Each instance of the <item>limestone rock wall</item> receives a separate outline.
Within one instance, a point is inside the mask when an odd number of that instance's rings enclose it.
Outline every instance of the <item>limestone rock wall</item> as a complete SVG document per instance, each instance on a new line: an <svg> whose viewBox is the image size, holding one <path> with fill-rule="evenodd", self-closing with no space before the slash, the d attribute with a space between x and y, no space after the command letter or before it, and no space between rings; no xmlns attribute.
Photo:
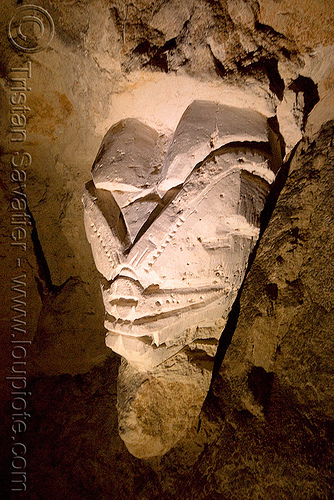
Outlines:
<svg viewBox="0 0 334 500"><path fill-rule="evenodd" d="M11 347L14 285L26 289L26 331L24 339L32 342L27 351L26 377L29 383L27 431L19 435L27 446L27 491L21 497L51 499L125 498L208 499L256 498L331 499L333 484L333 457L332 307L333 129L333 43L331 2L217 1L114 1L100 0L75 2L46 0L43 4L55 22L55 36L48 49L30 55L12 48L7 35L8 22L22 3L4 2L0 5L1 87L1 247L2 273L1 358L4 407L1 445L5 459L1 470L5 491L10 483L12 434L11 385L4 377L11 373L13 362ZM275 115L292 163L284 169L287 179L272 214L274 196L267 208L263 235L242 290L220 342L214 370L214 378L201 415L178 445L162 458L145 461L131 457L117 433L116 384L119 359L104 346L103 309L98 277L84 232L81 194L104 134L112 124L125 117L136 107L149 117L173 104L173 112L158 126L171 130L188 104L183 93L186 85L192 98L206 99L207 85L220 95L222 90L242 107L245 103L269 117ZM27 83L26 141L22 144L11 142L10 120L13 68L26 68L31 61L31 77ZM16 190L26 194L26 252L13 247L11 206ZM25 165L26 179L12 179L13 161L22 160L24 150L31 155L31 164ZM151 90L149 101L141 96L143 83ZM167 85L175 87L179 100L172 101ZM172 425L182 427L175 412ZM24 276L25 286L11 281ZM277 194L284 184L282 175Z"/></svg>

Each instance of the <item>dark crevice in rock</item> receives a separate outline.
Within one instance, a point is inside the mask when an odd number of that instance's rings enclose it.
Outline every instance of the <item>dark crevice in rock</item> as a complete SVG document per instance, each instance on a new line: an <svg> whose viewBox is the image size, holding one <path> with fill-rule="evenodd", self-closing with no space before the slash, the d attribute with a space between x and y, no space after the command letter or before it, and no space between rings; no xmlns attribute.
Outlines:
<svg viewBox="0 0 334 500"><path fill-rule="evenodd" d="M149 41L145 39L146 40L141 41L133 51L133 54L137 54L142 55L149 53L153 52L152 51L155 47L151 45Z"/></svg>
<svg viewBox="0 0 334 500"><path fill-rule="evenodd" d="M298 54L299 53L295 50L292 50L288 49L285 47L281 47L280 51L283 56L287 59L291 60L297 56Z"/></svg>
<svg viewBox="0 0 334 500"><path fill-rule="evenodd" d="M163 46L163 47L160 48L158 52L162 53L165 52L172 50L174 50L177 46L177 42L176 44L177 38L178 37L174 37L169 40L167 40Z"/></svg>
<svg viewBox="0 0 334 500"><path fill-rule="evenodd" d="M0 61L0 77L6 80L8 79L8 69L6 65L3 61Z"/></svg>
<svg viewBox="0 0 334 500"><path fill-rule="evenodd" d="M301 75L290 84L289 89L293 90L297 94L301 91L304 95L304 104L303 127L304 131L307 119L309 114L313 108L319 101L319 96L317 86L311 78L305 77Z"/></svg>
<svg viewBox="0 0 334 500"><path fill-rule="evenodd" d="M162 71L166 73L168 72L168 62L166 53L162 53L158 50L144 66L145 67L149 66L151 68Z"/></svg>
<svg viewBox="0 0 334 500"><path fill-rule="evenodd" d="M286 182L292 158L293 158L299 142L292 151L287 162L283 164L278 173L267 200L264 208L261 214L261 221L259 238L249 258L248 264L243 282L239 290L228 317L226 325L222 333L216 355L212 374L212 378L208 396L209 398L212 391L212 386L217 376L228 349L231 343L238 321L240 310L240 302L245 282L246 279L253 263L263 234L268 225L280 194Z"/></svg>
<svg viewBox="0 0 334 500"><path fill-rule="evenodd" d="M185 349L186 355L187 353L188 360L191 364L201 369L205 369L210 371L212 370L213 362L213 358L206 353L203 349L199 349L197 348L195 349Z"/></svg>
<svg viewBox="0 0 334 500"><path fill-rule="evenodd" d="M189 20L186 20L182 27L178 35L163 42L164 34L156 29L154 38L147 27L143 23L141 33L147 33L149 38L144 38L140 37L138 45L130 52L128 62L124 62L122 65L126 71L131 71L135 68L139 67L144 68L167 72L170 70L169 63L170 56L178 49L178 44L182 46L182 41L187 31ZM120 22L118 18L118 24L122 24L122 31L124 28L124 23ZM155 39L155 43L151 40Z"/></svg>
<svg viewBox="0 0 334 500"><path fill-rule="evenodd" d="M122 33L123 25L123 20L117 8L117 7L113 7L115 6L109 8L110 16L111 18L114 22L119 31L119 33Z"/></svg>
<svg viewBox="0 0 334 500"><path fill-rule="evenodd" d="M273 381L273 372L266 372L263 367L257 366L253 366L250 371L248 375L248 386L251 391L256 402L260 404L265 409L269 402Z"/></svg>
<svg viewBox="0 0 334 500"><path fill-rule="evenodd" d="M268 283L265 288L266 293L267 295L272 301L277 300L278 294L278 287L276 283Z"/></svg>
<svg viewBox="0 0 334 500"><path fill-rule="evenodd" d="M269 87L272 92L277 96L280 101L282 101L285 87L284 82L279 73L278 68L278 59L274 58L261 57L259 60L244 67L244 62L237 64L238 69L241 73L245 75L258 74L262 74L266 75L269 81ZM252 58L253 60L253 53Z"/></svg>
<svg viewBox="0 0 334 500"><path fill-rule="evenodd" d="M276 151L272 151L273 156L276 160L277 162L277 154L280 154L280 164L282 163L282 159L283 159L286 148L286 145L283 137L280 133L279 128L279 124L276 116L275 116L268 118L268 120L269 134L271 130L275 135L275 137L271 137L272 142L276 141ZM278 169L274 172L277 173Z"/></svg>
<svg viewBox="0 0 334 500"><path fill-rule="evenodd" d="M236 62L237 72L243 75L247 75L256 77L260 79L267 77L269 81L269 88L278 98L281 102L283 99L285 86L284 81L281 77L278 70L278 59L274 57L270 58L266 57L260 57L257 61L253 62L257 55L253 52L247 55L247 57ZM232 76L236 73L234 69L227 70L219 59L214 55L210 46L209 46L213 61L215 70L219 77L224 78L227 76Z"/></svg>
<svg viewBox="0 0 334 500"><path fill-rule="evenodd" d="M287 40L285 36L281 33L278 32L274 30L271 26L263 24L258 21L255 21L255 29L261 32L267 36L275 40Z"/></svg>
<svg viewBox="0 0 334 500"><path fill-rule="evenodd" d="M169 68L168 69L168 64L167 53L172 50L176 49L177 45L176 41L177 39L176 37L167 41L162 47L158 48L154 47L153 55L151 56L149 61L144 65L144 67L148 66L153 68L158 69L167 73Z"/></svg>
<svg viewBox="0 0 334 500"><path fill-rule="evenodd" d="M26 211L29 216L30 221L32 229L31 232L31 238L33 246L34 253L36 258L38 269L38 279L36 276L37 288L39 293L42 299L42 301L45 296L56 293L56 288L53 284L51 278L50 270L46 259L43 250L39 237L37 229L36 222L28 204L26 199ZM21 191L24 192L24 191L21 185L20 186Z"/></svg>
<svg viewBox="0 0 334 500"><path fill-rule="evenodd" d="M26 199L26 209L31 225L31 238L38 269L38 277L35 277L38 292L42 300L48 297L57 295L69 281L76 283L80 281L79 278L69 277L65 282L60 285L54 285L52 282L50 270L46 259L38 233L36 222ZM20 183L19 183L22 194L24 191Z"/></svg>
<svg viewBox="0 0 334 500"><path fill-rule="evenodd" d="M216 58L212 51L210 46L209 46L212 57L213 58L214 66L216 72L219 77L223 78L226 76L227 72L224 66L218 58Z"/></svg>
<svg viewBox="0 0 334 500"><path fill-rule="evenodd" d="M279 73L278 68L278 60L273 58L273 59L266 60L263 64L266 71L270 83L269 86L270 90L281 100L283 100L284 89L285 87L284 82Z"/></svg>
<svg viewBox="0 0 334 500"><path fill-rule="evenodd" d="M255 248L257 249L262 236L269 223L276 205L279 196L286 182L291 162L296 152L299 142L298 142L293 149L290 154L288 159L282 166L278 173L274 183L272 187L268 197L264 208L261 214L261 219L260 234L258 242Z"/></svg>
<svg viewBox="0 0 334 500"><path fill-rule="evenodd" d="M240 310L240 299L243 288L243 283L239 290L236 298L229 313L227 322L221 336L214 363L210 388L208 394L209 395L211 391L213 382L214 382L218 374L221 365L225 357L228 348L232 340L234 332L236 328L239 316ZM246 277L248 270L247 268Z"/></svg>

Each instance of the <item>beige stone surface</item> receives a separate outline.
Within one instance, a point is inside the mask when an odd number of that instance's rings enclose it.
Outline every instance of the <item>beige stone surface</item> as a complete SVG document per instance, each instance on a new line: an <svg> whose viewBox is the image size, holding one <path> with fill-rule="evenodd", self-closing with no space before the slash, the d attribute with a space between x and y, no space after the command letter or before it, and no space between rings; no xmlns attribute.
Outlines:
<svg viewBox="0 0 334 500"><path fill-rule="evenodd" d="M316 0L283 0L279 1L271 0L259 0L259 22L269 26L287 38L296 42L301 49L311 49L321 45L333 45L333 25L334 17L332 0L326 0L319 2Z"/></svg>
<svg viewBox="0 0 334 500"><path fill-rule="evenodd" d="M145 459L163 455L176 445L188 433L190 429L197 426L199 421L199 414L207 394L210 385L213 360L202 351L197 351L193 354L186 348L151 371L144 373L139 372L123 359L118 376L118 423L120 436L131 454L138 458Z"/></svg>

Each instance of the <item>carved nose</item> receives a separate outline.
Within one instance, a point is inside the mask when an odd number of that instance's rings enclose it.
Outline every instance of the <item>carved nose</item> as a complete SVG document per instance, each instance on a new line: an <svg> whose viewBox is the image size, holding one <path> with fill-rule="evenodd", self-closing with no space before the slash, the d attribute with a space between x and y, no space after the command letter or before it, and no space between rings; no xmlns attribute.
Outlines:
<svg viewBox="0 0 334 500"><path fill-rule="evenodd" d="M125 277L119 276L112 285L110 289L109 302L109 306L110 314L114 316L116 319L131 320L135 319L135 309L137 305L139 300L137 287L135 285L129 278Z"/></svg>
<svg viewBox="0 0 334 500"><path fill-rule="evenodd" d="M136 286L131 279L127 278L129 277L118 276L110 288L111 296L113 299L122 298L130 301L134 301L138 302L138 291Z"/></svg>

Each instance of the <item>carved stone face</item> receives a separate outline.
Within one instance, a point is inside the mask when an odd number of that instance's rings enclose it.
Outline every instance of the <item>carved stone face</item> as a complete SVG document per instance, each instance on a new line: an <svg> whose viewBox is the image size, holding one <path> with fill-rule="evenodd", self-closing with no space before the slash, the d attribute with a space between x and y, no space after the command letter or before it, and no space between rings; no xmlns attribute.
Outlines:
<svg viewBox="0 0 334 500"><path fill-rule="evenodd" d="M194 101L185 111L172 138L168 140L146 125L135 119L127 119L117 123L106 134L92 169L93 182L87 183L83 198L85 210L85 226L97 268L103 276L102 292L106 313L107 345L141 370L150 369L175 353L186 345L193 345L213 355L221 332L246 270L249 255L258 237L261 212L281 161L277 139L268 126L266 118L254 111L238 109L208 101Z"/></svg>

